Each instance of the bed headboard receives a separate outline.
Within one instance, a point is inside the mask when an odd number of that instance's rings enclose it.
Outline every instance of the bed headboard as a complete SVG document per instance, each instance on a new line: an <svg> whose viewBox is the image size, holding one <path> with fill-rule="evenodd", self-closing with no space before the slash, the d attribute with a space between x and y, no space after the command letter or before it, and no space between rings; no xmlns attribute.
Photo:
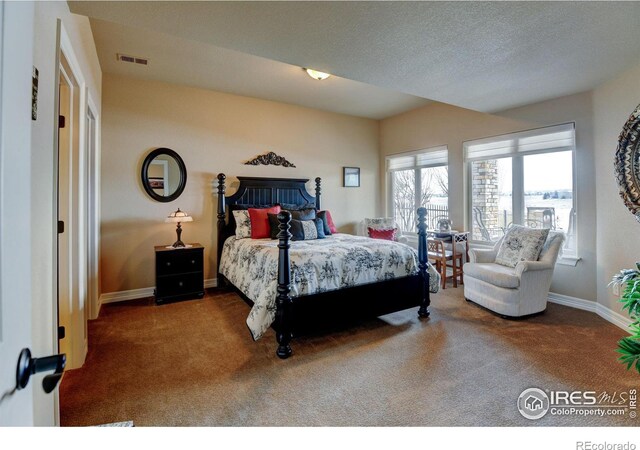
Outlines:
<svg viewBox="0 0 640 450"><path fill-rule="evenodd" d="M315 197L309 194L306 189L306 184L310 179L276 178L252 177L238 177L239 186L236 192L230 196L225 196L226 187L225 183L226 175L222 173L218 175L218 208L217 213L218 223L218 268L224 240L235 233L235 223L230 212L232 206L271 206L277 204L302 205L313 204L316 209L320 209L321 187L321 178L315 178ZM229 220L226 219L229 214Z"/></svg>

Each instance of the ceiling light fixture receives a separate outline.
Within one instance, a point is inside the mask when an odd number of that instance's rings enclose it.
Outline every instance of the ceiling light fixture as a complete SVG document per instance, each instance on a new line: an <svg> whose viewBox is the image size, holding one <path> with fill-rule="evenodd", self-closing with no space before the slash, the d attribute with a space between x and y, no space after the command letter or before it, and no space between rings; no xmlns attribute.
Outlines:
<svg viewBox="0 0 640 450"><path fill-rule="evenodd" d="M330 74L322 72L307 68L303 68L309 76L319 81L325 80L326 79L331 76Z"/></svg>

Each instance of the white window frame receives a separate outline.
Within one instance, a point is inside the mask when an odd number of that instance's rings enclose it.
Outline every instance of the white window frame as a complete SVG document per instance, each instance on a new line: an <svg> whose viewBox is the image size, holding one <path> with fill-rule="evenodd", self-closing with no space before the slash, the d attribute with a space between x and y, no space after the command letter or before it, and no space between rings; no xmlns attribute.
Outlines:
<svg viewBox="0 0 640 450"><path fill-rule="evenodd" d="M448 167L448 145L441 145L425 149L388 155L385 159L386 163L387 199L387 207L388 215L395 218L394 199L394 186L392 173L396 171L409 170L413 169L415 172L415 183L414 192L417 193L421 191L422 185L422 178L421 169L425 168L444 167ZM397 168L391 168L394 159L402 158L414 156L414 164ZM420 206L420 195L415 195L414 202L414 207L416 211ZM402 230L403 235L417 236L417 231L408 231ZM420 156L423 156L426 162L420 163ZM446 205L450 212L449 200ZM446 184L449 185L449 179Z"/></svg>
<svg viewBox="0 0 640 450"><path fill-rule="evenodd" d="M539 154L555 153L568 151L572 151L572 222L574 234L574 248L563 248L563 253L557 264L575 266L579 260L578 249L577 196L576 146L575 141L575 122L570 122L553 126L544 127L470 141L464 141L463 146L464 151L466 192L467 229L471 230L473 226L472 163L476 161L491 160L503 158L512 158L512 205L513 223L523 223L524 205L524 156ZM519 146L519 141L524 138L557 132L567 131L570 129L573 134L572 144L530 151L523 151ZM501 149L492 154L468 157L470 147L476 145L491 147L491 143L498 143L502 143ZM477 240L470 240L471 244L479 247L493 245L487 241Z"/></svg>

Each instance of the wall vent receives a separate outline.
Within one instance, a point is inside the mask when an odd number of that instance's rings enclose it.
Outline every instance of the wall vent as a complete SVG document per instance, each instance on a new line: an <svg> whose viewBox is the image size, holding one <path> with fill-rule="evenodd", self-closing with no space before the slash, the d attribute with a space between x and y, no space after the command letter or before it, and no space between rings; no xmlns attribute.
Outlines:
<svg viewBox="0 0 640 450"><path fill-rule="evenodd" d="M128 55L117 53L116 56L118 61L143 65L148 65L148 59L146 58L136 57Z"/></svg>

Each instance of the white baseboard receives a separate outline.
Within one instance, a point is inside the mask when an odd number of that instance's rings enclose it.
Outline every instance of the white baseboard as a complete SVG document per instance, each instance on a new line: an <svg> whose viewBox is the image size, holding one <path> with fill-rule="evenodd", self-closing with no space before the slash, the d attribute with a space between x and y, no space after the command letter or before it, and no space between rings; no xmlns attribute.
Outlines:
<svg viewBox="0 0 640 450"><path fill-rule="evenodd" d="M630 318L622 315L596 302L578 298L550 292L548 296L549 301L555 303L578 309L594 312L609 322L627 331L629 331L628 327L632 322Z"/></svg>
<svg viewBox="0 0 640 450"><path fill-rule="evenodd" d="M551 302L574 308L588 311L592 312L596 312L596 302L578 298L555 293L549 292L548 296L548 300Z"/></svg>
<svg viewBox="0 0 640 450"><path fill-rule="evenodd" d="M142 288L101 294L99 300L99 305L110 303L139 299L153 296L154 294L155 287L150 287L146 288ZM212 279L204 279L204 288L212 288L217 286L217 278Z"/></svg>
<svg viewBox="0 0 640 450"><path fill-rule="evenodd" d="M630 332L629 327L632 323L632 320L628 317L621 314L603 306L604 305L598 304L596 306L596 313L603 318L613 324Z"/></svg>
<svg viewBox="0 0 640 450"><path fill-rule="evenodd" d="M551 302L578 309L594 312L609 322L627 331L629 326L632 322L630 318L622 315L596 302L560 294L550 292L547 299ZM131 300L149 297L153 296L155 287L137 289L100 294L99 305ZM217 278L204 280L204 288L210 288L217 287Z"/></svg>

